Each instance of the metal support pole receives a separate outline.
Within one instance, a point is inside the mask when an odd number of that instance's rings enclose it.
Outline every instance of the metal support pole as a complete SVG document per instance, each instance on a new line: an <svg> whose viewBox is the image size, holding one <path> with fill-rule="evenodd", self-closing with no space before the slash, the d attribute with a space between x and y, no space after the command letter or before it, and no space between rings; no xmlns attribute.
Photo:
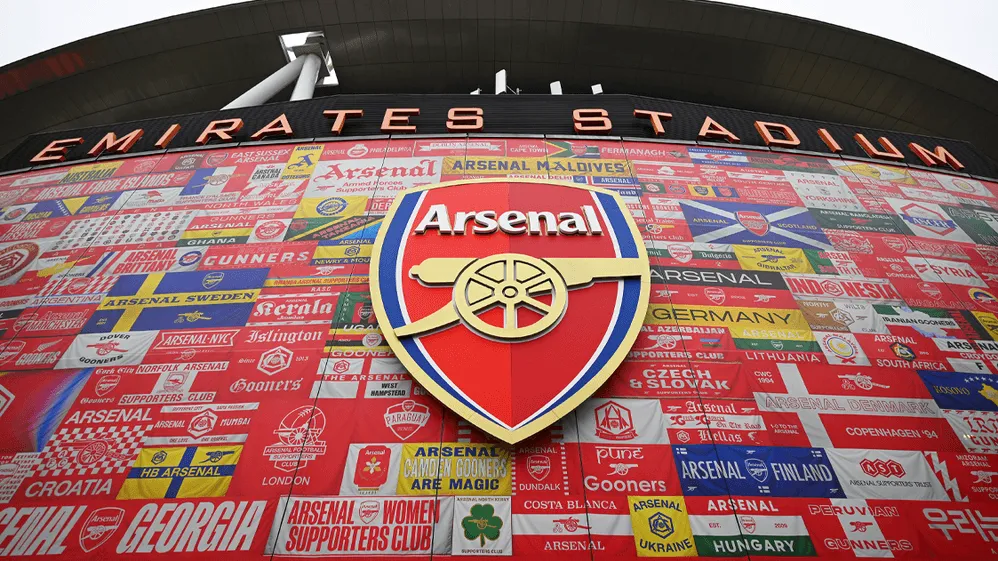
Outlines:
<svg viewBox="0 0 998 561"><path fill-rule="evenodd" d="M303 100L312 98L318 77L322 60L316 54L308 54L298 58L304 59L304 62L290 98L291 101Z"/></svg>
<svg viewBox="0 0 998 561"><path fill-rule="evenodd" d="M307 59L316 57L298 57L273 73L225 106L222 110L257 106L267 102L282 89L292 82L300 73Z"/></svg>

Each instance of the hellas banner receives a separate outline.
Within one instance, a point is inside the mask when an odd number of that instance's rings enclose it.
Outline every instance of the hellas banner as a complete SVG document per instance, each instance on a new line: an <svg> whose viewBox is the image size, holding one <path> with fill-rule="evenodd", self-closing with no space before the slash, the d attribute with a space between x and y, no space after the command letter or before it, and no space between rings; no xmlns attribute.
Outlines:
<svg viewBox="0 0 998 561"><path fill-rule="evenodd" d="M454 508L453 497L428 498L405 497L283 497L277 509L284 514L275 518L265 552L266 554L311 556L324 555L376 555L445 554L450 552L452 519Z"/></svg>

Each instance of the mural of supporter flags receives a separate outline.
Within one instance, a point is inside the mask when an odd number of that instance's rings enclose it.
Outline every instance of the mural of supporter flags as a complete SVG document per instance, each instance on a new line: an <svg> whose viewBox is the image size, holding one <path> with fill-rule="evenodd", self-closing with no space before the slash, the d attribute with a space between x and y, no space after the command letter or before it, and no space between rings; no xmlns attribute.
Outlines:
<svg viewBox="0 0 998 561"><path fill-rule="evenodd" d="M0 557L106 561L136 556L189 561L262 558L497 558L595 561L660 557L755 559L998 559L998 182L960 174L783 152L590 138L395 138L196 149L20 172L0 179ZM595 393L545 430L513 446L499 443L433 398L407 371L379 330L369 279L376 236L398 193L446 181L502 180L508 176L614 190L634 219L650 260L650 305L626 358ZM516 364L539 383L547 378L531 364Z"/></svg>

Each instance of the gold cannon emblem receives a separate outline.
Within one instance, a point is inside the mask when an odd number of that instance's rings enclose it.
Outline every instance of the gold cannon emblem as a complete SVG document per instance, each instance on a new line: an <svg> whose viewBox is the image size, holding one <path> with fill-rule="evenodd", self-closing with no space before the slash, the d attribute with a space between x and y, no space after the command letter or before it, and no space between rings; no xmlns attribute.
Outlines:
<svg viewBox="0 0 998 561"><path fill-rule="evenodd" d="M429 315L395 330L398 337L416 336L449 328L461 322L481 336L506 342L524 341L542 335L558 324L567 309L569 290L588 286L595 282L631 277L640 277L648 271L647 262L640 259L614 258L540 258L518 253L504 253L482 258L428 258L409 270L409 275L429 287L454 285L452 301ZM518 324L518 310L524 307L541 316L537 321L524 325ZM497 307L503 310L501 326L485 321L480 315ZM548 303L537 298L550 295Z"/></svg>

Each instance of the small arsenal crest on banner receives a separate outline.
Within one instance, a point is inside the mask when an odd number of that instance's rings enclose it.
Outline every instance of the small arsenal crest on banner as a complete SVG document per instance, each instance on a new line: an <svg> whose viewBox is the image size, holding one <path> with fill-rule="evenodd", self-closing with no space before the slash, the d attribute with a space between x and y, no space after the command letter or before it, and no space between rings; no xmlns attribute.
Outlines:
<svg viewBox="0 0 998 561"><path fill-rule="evenodd" d="M374 247L370 275L373 306L386 340L410 373L439 400L479 428L509 443L520 441L552 424L594 393L623 360L638 335L647 308L650 286L650 268L643 241L622 199L610 190L543 180L493 179L450 182L400 192L385 218Z"/></svg>

